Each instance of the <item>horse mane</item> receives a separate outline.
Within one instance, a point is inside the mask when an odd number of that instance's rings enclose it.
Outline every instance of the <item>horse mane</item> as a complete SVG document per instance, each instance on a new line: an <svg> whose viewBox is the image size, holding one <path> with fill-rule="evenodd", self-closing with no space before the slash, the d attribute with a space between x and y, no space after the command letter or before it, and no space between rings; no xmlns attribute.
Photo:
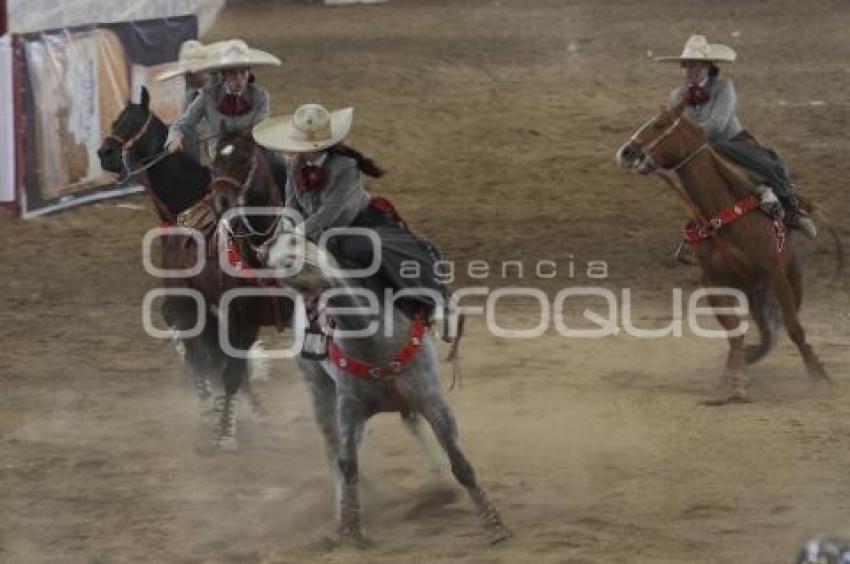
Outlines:
<svg viewBox="0 0 850 564"><path fill-rule="evenodd" d="M378 166L376 162L359 151L345 144L341 143L332 147L329 151L333 154L347 157L355 160L359 171L368 176L375 178L379 178L385 175L385 171Z"/></svg>

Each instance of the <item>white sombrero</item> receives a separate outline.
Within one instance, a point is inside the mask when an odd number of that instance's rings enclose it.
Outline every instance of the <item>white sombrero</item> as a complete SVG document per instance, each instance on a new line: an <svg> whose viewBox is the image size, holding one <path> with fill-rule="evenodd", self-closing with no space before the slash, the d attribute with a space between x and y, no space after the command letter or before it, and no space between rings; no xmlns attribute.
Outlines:
<svg viewBox="0 0 850 564"><path fill-rule="evenodd" d="M320 104L306 104L299 107L294 114L270 118L253 127L253 136L257 143L273 150L295 153L319 151L332 146L344 140L350 131L353 118L353 108L346 108L330 112Z"/></svg>
<svg viewBox="0 0 850 564"><path fill-rule="evenodd" d="M219 70L231 68L271 66L280 66L281 62L279 58L267 52L251 48L242 40L236 39L208 45L205 49L204 57L193 70L197 72Z"/></svg>
<svg viewBox="0 0 850 564"><path fill-rule="evenodd" d="M169 69L157 75L155 80L162 81L170 79L179 76L188 72L195 72L198 65L203 64L204 60L207 55L207 50L215 44L208 46L204 46L201 42L194 40L187 40L180 47L178 62L172 64Z"/></svg>
<svg viewBox="0 0 850 564"><path fill-rule="evenodd" d="M734 62L736 59L736 52L731 48L722 44L710 44L704 35L694 35L689 38L685 45L681 55L672 57L656 57L656 62L704 61L709 62Z"/></svg>

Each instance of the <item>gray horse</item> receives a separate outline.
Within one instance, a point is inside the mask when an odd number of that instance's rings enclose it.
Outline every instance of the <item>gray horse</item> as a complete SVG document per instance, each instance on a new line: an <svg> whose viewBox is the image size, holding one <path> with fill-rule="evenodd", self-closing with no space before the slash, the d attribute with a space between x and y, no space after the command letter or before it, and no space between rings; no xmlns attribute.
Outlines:
<svg viewBox="0 0 850 564"><path fill-rule="evenodd" d="M321 360L307 360L302 354L297 361L312 396L315 417L326 444L327 455L336 478L338 530L342 541L364 544L358 488L358 452L367 420L375 413L401 411L409 418L419 414L427 420L448 457L454 475L470 496L489 541L495 544L512 536L476 478L473 468L460 446L455 418L442 393L439 360L434 342L426 331L420 339L414 337L415 323L395 307L385 308L379 299L369 300L364 285L354 278L342 278L326 267L340 268L329 253L291 230L285 228L269 251L267 262L270 267L294 270L292 274L279 278L279 282L298 291L307 303L318 299L318 311L324 311L333 326L331 342L337 353ZM377 373L369 377L357 377L339 365L351 367L358 361L365 365L375 367ZM410 347L412 342L417 348L416 354L403 363L397 363L391 373L384 369L398 359L399 352ZM360 310L343 315L338 311L343 308L356 308ZM291 268L302 262L302 268Z"/></svg>

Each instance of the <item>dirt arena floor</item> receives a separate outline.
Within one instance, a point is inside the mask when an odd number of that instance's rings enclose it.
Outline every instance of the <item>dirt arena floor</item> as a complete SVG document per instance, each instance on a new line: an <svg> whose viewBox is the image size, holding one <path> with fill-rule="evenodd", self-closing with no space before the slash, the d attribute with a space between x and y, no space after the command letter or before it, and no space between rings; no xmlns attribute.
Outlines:
<svg viewBox="0 0 850 564"><path fill-rule="evenodd" d="M367 551L336 547L324 540L331 526L331 489L319 434L313 425L306 390L291 362L276 362L269 378L256 384L273 415L267 426L245 425L241 453L211 457L200 453L196 400L168 343L150 339L142 330L140 311L143 294L157 284L141 268L141 237L154 218L147 199L139 195L28 222L2 217L0 343L0 561L11 563L287 563L330 562L632 563L789 562L802 542L818 534L850 534L850 290L834 280L829 240L796 242L806 265L805 326L837 384L829 391L812 391L796 351L784 336L778 351L751 371L753 404L715 408L700 405L711 396L724 358L726 342L698 337L567 339L551 329L543 339L505 340L490 334L480 320L471 322L464 352L464 388L450 392L468 454L516 537L504 545L487 547L467 500L445 469L441 480L431 476L426 460L393 415L372 420L361 455L366 532L375 544ZM418 230L437 241L462 272L471 260L487 260L493 270L485 281L459 277L458 284L542 287L551 296L562 287L592 284L584 272L589 259L608 262L607 288L634 290L636 323L659 327L670 319L671 288L695 289L697 271L672 264L668 256L684 214L660 182L634 177L614 167L614 150L651 114L678 80L678 68L653 64L650 54L678 54L686 37L698 30L737 49L741 61L728 71L736 79L744 125L785 156L803 192L823 203L850 242L850 199L847 194L850 69L850 5L840 0L714 1L398 1L367 7L333 8L283 2L233 2L205 40L239 36L286 59L282 69L258 74L279 114L307 101L357 108L352 143L383 163L390 173L369 188L394 200ZM502 325L524 328L535 324L529 304L500 308ZM529 274L538 259L558 264L556 279L538 280ZM524 261L526 276L500 276L502 260Z"/></svg>

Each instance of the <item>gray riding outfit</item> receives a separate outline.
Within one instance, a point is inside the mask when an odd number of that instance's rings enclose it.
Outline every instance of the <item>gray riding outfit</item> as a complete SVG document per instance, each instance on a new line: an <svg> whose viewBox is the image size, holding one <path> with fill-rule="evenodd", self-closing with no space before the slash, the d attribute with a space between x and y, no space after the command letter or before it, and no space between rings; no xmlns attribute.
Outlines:
<svg viewBox="0 0 850 564"><path fill-rule="evenodd" d="M439 275L441 254L429 241L412 232L404 222L376 202L363 187L357 163L354 159L335 153L331 150L323 154L318 165L323 169L327 179L323 188L311 190L299 189L297 177L300 165L296 162L289 162L285 191L285 206L300 213L304 220L299 228L309 240L316 242L327 229L335 227L356 227L371 230L380 240L379 270L376 274L360 282L377 293L379 299L383 299L383 289L435 291L445 302L446 288ZM365 236L353 234L340 234L328 240L328 248L337 258L361 268L369 267L374 260L373 245ZM420 310L431 310L436 304L425 293L398 300L397 305L411 315Z"/></svg>
<svg viewBox="0 0 850 564"><path fill-rule="evenodd" d="M794 187L780 158L776 152L760 145L744 130L737 116L737 97L731 79L714 76L706 79L702 85L709 92L709 99L706 104L698 106L687 105L684 112L687 117L703 127L713 148L722 156L745 170L755 186L764 185L769 186L790 212L795 216L800 213L799 203L794 193ZM684 84L674 90L670 95L670 102L677 106L682 100L688 87Z"/></svg>
<svg viewBox="0 0 850 564"><path fill-rule="evenodd" d="M213 137L207 143L210 162L215 158L219 138L223 135L250 132L253 126L267 118L270 112L269 95L265 90L253 84L249 84L241 96L251 105L251 110L241 115L229 115L221 113L218 108L221 101L227 94L225 83L220 81L204 87L191 103L181 117L172 124L165 145L177 140L183 141L196 135L196 129L203 117L207 120L209 135Z"/></svg>

